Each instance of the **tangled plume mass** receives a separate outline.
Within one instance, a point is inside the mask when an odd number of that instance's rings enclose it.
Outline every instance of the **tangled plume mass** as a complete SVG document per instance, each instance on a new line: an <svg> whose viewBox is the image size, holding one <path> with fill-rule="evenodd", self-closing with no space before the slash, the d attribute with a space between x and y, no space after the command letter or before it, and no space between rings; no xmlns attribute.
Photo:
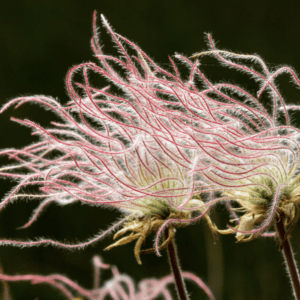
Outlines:
<svg viewBox="0 0 300 300"><path fill-rule="evenodd" d="M14 99L3 106L1 112L13 106L18 107L29 102L36 103L54 112L61 121L52 123L52 128L44 128L30 120L11 119L31 128L40 141L21 149L5 149L0 152L16 163L0 168L0 175L18 181L17 187L0 203L0 210L16 199L40 199L40 203L24 227L30 226L50 203L65 205L77 202L88 205L114 208L122 213L123 218L107 230L84 242L72 244L46 239L32 241L0 240L0 245L33 246L48 244L66 248L81 248L96 242L108 234L118 230L115 236L116 242L106 249L136 241L134 252L137 261L141 264L140 253L155 252L158 256L174 236L177 228L193 224L204 218L216 239L218 233L235 233L238 241L247 241L260 236L275 236L271 229L278 214L283 217L286 226L294 224L297 220L300 195L299 154L299 129L290 125L289 110L300 107L286 105L275 83L275 78L284 73L289 74L296 86L300 85L298 77L290 67L283 67L271 72L260 56L239 54L217 49L211 36L207 36L209 49L190 58L179 54L170 59L170 71L163 69L135 44L114 31L102 15L102 22L120 52L118 57L103 54L98 37L95 13L93 22L94 35L91 41L92 48L99 63L83 63L71 68L65 80L70 100L65 106L53 98L39 95ZM241 86L228 83L213 83L203 74L199 60L205 56L214 57L221 65L246 74L260 86L255 96ZM236 224L225 229L218 229L210 218L209 210L219 203L225 206ZM103 87L92 86L90 74L104 77L110 85ZM153 249L140 250L149 233L155 233L155 240ZM178 65L189 71L188 79L180 76ZM39 188L39 193L30 193L32 185ZM81 74L81 82L74 81L75 74Z"/></svg>

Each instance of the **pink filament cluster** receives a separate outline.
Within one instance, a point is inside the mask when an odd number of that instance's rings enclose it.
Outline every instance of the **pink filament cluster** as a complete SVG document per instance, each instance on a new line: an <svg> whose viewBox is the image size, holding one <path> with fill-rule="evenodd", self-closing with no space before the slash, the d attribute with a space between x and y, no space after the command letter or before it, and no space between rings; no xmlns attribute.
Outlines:
<svg viewBox="0 0 300 300"><path fill-rule="evenodd" d="M102 263L99 257L95 256L93 260L94 272L94 285L93 289L85 289L72 280L65 276L56 274L46 276L38 275L10 275L0 274L0 280L6 282L12 282L29 281L33 284L38 284L45 283L51 285L62 293L67 299L74 300L74 297L83 297L90 300L103 300L107 299L122 300L148 300L155 299L161 295L167 300L173 300L167 286L167 285L174 282L174 278L172 274L159 279L146 279L141 281L138 285L138 289L136 289L133 280L128 275L120 274L116 266L109 267L110 265ZM215 299L209 288L202 280L192 273L187 272L183 272L183 277L192 281L202 289L211 300ZM100 269L109 269L111 268L113 277L100 287Z"/></svg>
<svg viewBox="0 0 300 300"><path fill-rule="evenodd" d="M98 40L95 15L92 47L100 64L84 63L74 67L68 73L66 82L71 101L63 107L55 99L43 96L21 97L11 101L3 107L1 112L13 105L17 107L28 102L34 102L54 111L63 122L53 122L53 128L46 129L29 120L14 120L33 129L41 141L20 150L7 149L0 152L19 163L1 169L0 175L16 179L20 182L10 195L1 202L0 209L15 198L43 199L24 228L30 226L49 203L54 202L63 205L79 201L85 204L115 207L129 215L142 216L153 213L166 206L171 210L181 210L197 212L207 211L217 202L238 200L231 196L219 195L229 190L244 191L250 187L274 196L270 209L270 217L259 230L267 229L275 212L280 190L296 174L299 163L299 130L289 125L288 110L274 82L275 78L282 73L289 73L296 84L300 83L294 71L286 66L272 73L258 56L240 55L216 49L212 38L208 37L210 50L200 55L213 55L224 65L249 74L261 87L255 96L241 87L226 83L211 83L201 71L199 62L177 54L176 58L189 69L189 79L183 80L174 61L169 58L174 71L170 72L160 67L135 44L112 30L104 17L102 22L121 53L120 58L103 54ZM121 224L117 223L114 227L86 242L75 245L69 245L49 240L30 241L26 242L1 240L1 244L21 246L32 246L42 244L52 244L68 248L82 247L95 242ZM111 87L99 88L92 86L89 77L90 72L104 77L111 83ZM268 95L273 104L271 113L261 104L260 99L263 93ZM201 194L206 201L204 205L191 205L193 197ZM203 216L203 213L190 220L169 220L160 231L157 238L169 222L192 222ZM22 192L32 185L39 186L40 194ZM255 69L241 63L242 60L251 60L257 65ZM75 82L74 77L81 71L83 82ZM286 125L278 126L278 117L285 118ZM27 169L28 173L18 172L20 167ZM256 180L259 176L270 184ZM135 52L135 56L128 53Z"/></svg>

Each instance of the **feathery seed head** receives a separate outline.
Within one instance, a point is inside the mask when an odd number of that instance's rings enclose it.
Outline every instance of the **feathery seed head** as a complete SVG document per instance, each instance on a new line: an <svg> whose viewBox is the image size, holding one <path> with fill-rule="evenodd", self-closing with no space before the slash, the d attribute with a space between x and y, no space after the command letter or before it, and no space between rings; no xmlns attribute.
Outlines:
<svg viewBox="0 0 300 300"><path fill-rule="evenodd" d="M208 36L211 51L203 52L194 56L213 55L223 65L248 74L260 85L256 97L237 86L225 84L220 84L218 88L223 90L230 87L231 91L238 98L227 97L230 101L235 103L234 108L236 112L234 118L235 122L222 127L222 134L216 140L217 144L209 154L211 164L210 169L202 171L202 175L217 189L223 194L223 198L240 203L240 207L236 211L245 213L240 217L236 215L228 203L230 209L235 219L239 224L231 229L218 231L222 233L236 233L237 241L246 241L258 236L271 227L278 214L285 217L285 226L296 221L297 217L300 184L299 180L300 152L300 142L299 130L289 124L288 109L274 81L277 76L283 73L288 73L292 77L294 82L299 86L300 82L292 68L283 67L272 73L260 57L251 55L242 55L216 49L213 40ZM267 92L268 102L273 103L273 112L269 113L267 108L260 103L261 95ZM255 68L241 62L243 60L251 60L256 64ZM286 121L287 125L278 125L283 113ZM292 109L298 109L294 105ZM227 114L231 110L227 108Z"/></svg>
<svg viewBox="0 0 300 300"><path fill-rule="evenodd" d="M0 153L18 162L17 164L4 167L0 170L0 175L16 179L20 182L13 191L0 205L0 210L15 198L42 199L40 204L24 227L30 226L50 202L55 202L63 206L78 201L84 204L111 207L118 209L125 214L124 219L104 233L84 243L70 245L50 240L29 241L25 242L2 240L2 244L29 246L44 244L51 244L68 248L82 247L95 242L125 222L125 227L133 228L138 221L140 233L143 237L147 236L146 232L158 230L157 224L162 225L157 233L156 249L158 253L158 240L163 229L167 227L172 228L193 222L204 216L214 231L213 226L207 214L213 203L205 203L197 197L202 193L204 181L197 175L199 162L204 160L205 152L198 148L199 138L208 144L213 140L208 133L215 132L220 124L213 119L210 110L219 105L206 97L205 92L200 94L193 85L194 75L197 64L193 64L188 58L180 57L191 69L191 75L188 82L183 82L172 59L174 74L163 70L135 44L114 32L102 16L103 23L121 53L121 57L104 55L98 40L95 14L92 47L101 65L90 62L81 64L70 69L66 79L66 83L71 101L65 105L61 105L57 100L44 96L21 97L10 101L1 111L15 105L18 107L29 102L37 103L54 112L61 121L52 123L52 128L44 128L30 120L14 120L33 129L35 135L40 136L40 141L20 150L14 149L5 149ZM92 86L89 77L90 72L106 78L112 83L112 87L99 88ZM74 73L82 72L82 82L75 82ZM29 192L31 186L39 186L39 194L34 194ZM135 51L136 55L129 55L127 48Z"/></svg>

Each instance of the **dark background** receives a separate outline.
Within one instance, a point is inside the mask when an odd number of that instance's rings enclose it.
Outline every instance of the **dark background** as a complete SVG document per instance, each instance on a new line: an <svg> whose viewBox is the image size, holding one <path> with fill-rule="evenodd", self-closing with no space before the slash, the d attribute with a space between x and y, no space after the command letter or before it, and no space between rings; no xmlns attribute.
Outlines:
<svg viewBox="0 0 300 300"><path fill-rule="evenodd" d="M271 68L283 64L290 65L300 72L299 12L300 2L288 0L267 1L257 0L179 1L97 0L84 1L55 0L23 1L1 0L0 8L0 103L4 104L10 99L23 95L43 94L57 97L64 104L68 99L64 79L71 66L91 60L95 62L90 46L92 31L92 15L94 10L104 14L115 30L136 43L158 63L165 67L168 62L167 56L178 52L189 56L206 48L204 33L211 32L219 48L250 54L257 53L264 58ZM183 270L195 273L208 283L217 299L243 300L264 299L293 299L282 258L273 239L260 238L252 242L237 244L233 236L223 236L215 246L205 223L201 223L177 231L178 249ZM46 275L52 273L63 273L87 288L92 288L92 256L99 253L105 262L117 265L120 271L132 276L136 283L145 278L152 277L160 278L170 273L165 254L160 258L151 255L142 257L143 266L137 265L133 255L133 243L107 252L102 250L112 242L111 236L83 250L70 251L48 247L21 249L10 247L0 247L0 262L6 274L19 274L36 273ZM101 229L105 229L118 217L117 213L99 208L76 205L65 207L51 206L32 227L25 230L18 230L27 220L39 201L22 202L16 201L0 213L0 237L14 239L45 237L61 241L75 242L85 240L97 233ZM0 116L0 148L14 147L19 148L31 143L30 130L10 121L10 116L33 119L46 127L53 115L33 105L25 105L17 110L10 109ZM10 283L11 300L30 299L64 299L55 290L45 285L31 285L27 283ZM280 78L281 90L288 103L298 103L300 93L285 75ZM229 81L224 70L212 61L203 62L203 69L210 79ZM228 220L226 211L220 206L214 210L212 217L223 228ZM299 262L300 237L299 225L293 231L293 245ZM106 53L116 53L103 29L101 38ZM203 292L190 283L191 299L206 299ZM0 183L0 193L4 196L15 184L3 179ZM110 277L110 271L103 271L103 280ZM297 115L293 114L293 124L297 126ZM252 84L245 82L243 86L252 88ZM232 82L240 80L236 74ZM0 163L6 163L4 158Z"/></svg>

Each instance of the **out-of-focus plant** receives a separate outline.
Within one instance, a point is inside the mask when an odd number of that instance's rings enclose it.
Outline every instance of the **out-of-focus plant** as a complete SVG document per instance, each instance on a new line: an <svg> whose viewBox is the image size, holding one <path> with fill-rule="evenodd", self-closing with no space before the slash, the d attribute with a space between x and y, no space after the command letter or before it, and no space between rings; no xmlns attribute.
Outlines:
<svg viewBox="0 0 300 300"><path fill-rule="evenodd" d="M169 284L174 282L174 278L171 274L160 279L145 279L139 282L137 290L135 287L134 281L126 274L120 274L116 266L111 266L102 262L99 256L95 256L93 259L94 273L94 284L93 289L85 289L72 280L65 276L58 274L54 274L46 276L38 275L8 275L1 273L0 276L0 280L7 282L14 282L29 281L33 284L47 284L52 286L58 290L69 300L81 300L85 299L94 300L117 299L122 300L147 300L156 299L161 296L168 300L172 299L171 295L167 287ZM187 272L182 272L183 277L192 281L196 284L203 290L210 300L214 300L215 299L212 293L206 284L194 274ZM100 269L111 269L112 273L112 278L104 283L100 286Z"/></svg>

